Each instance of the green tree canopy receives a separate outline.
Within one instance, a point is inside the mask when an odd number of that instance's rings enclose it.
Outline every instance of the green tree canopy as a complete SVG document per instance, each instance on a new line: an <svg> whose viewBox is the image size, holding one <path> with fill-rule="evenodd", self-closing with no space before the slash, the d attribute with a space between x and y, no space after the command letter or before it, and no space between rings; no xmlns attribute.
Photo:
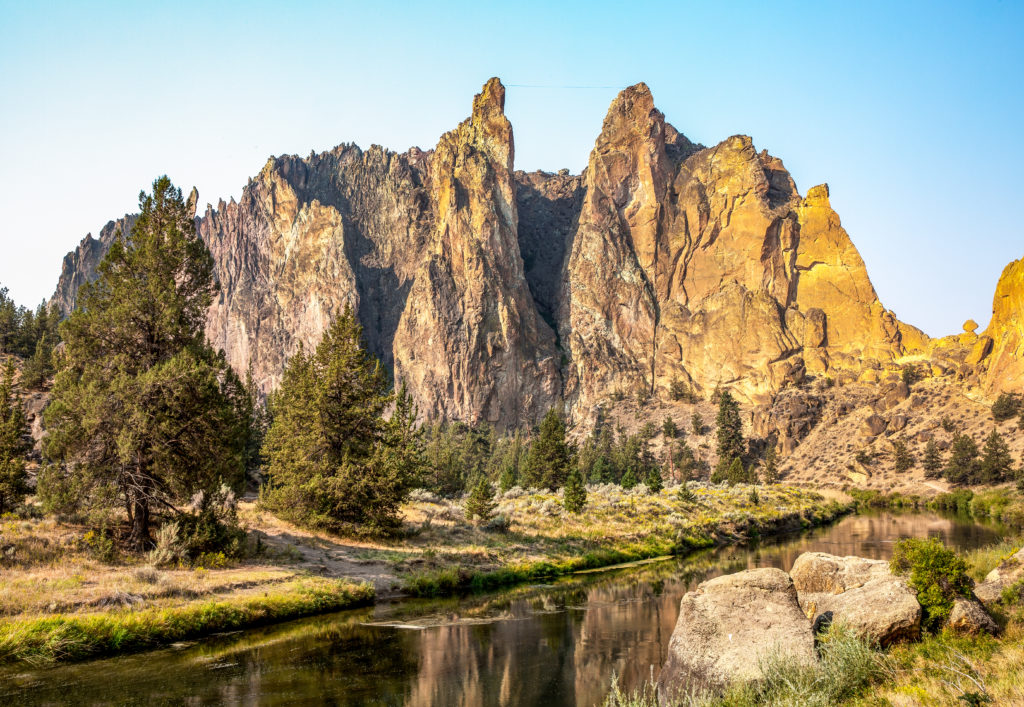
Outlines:
<svg viewBox="0 0 1024 707"><path fill-rule="evenodd" d="M983 446L978 478L977 481L981 483L994 484L1000 483L1011 477L1013 469L1013 461L1009 447L997 430L993 429Z"/></svg>
<svg viewBox="0 0 1024 707"><path fill-rule="evenodd" d="M734 459L743 459L746 446L742 433L742 424L738 404L727 389L720 393L718 413L716 417L717 437L718 466L722 469L728 469Z"/></svg>
<svg viewBox="0 0 1024 707"><path fill-rule="evenodd" d="M154 508L178 515L182 504L201 491L211 497L223 482L237 485L243 477L245 389L220 355L204 339L205 316L216 290L212 257L195 232L192 208L185 203L180 192L165 175L154 182L152 194L140 194L141 213L130 234L118 234L99 267L99 279L80 288L76 308L60 328L65 348L46 415L46 457L58 463L67 473L47 475L48 498L60 498L65 510L124 508L133 545L140 548L150 544L149 528Z"/></svg>
<svg viewBox="0 0 1024 707"><path fill-rule="evenodd" d="M12 511L22 503L28 491L26 468L26 456L30 450L29 431L21 399L16 390L14 381L15 369L13 361L8 360L4 367L0 384L0 514Z"/></svg>
<svg viewBox="0 0 1024 707"><path fill-rule="evenodd" d="M546 487L554 491L564 484L572 464L572 450L565 440L566 429L565 423L558 411L552 407L542 420L537 438L533 441L527 454L524 473L526 483L535 487Z"/></svg>
<svg viewBox="0 0 1024 707"><path fill-rule="evenodd" d="M261 499L264 507L298 524L337 532L361 534L391 532L399 525L399 508L416 480L421 452L413 405L403 389L393 396L384 368L364 347L361 328L349 306L333 322L312 355L301 349L287 363L280 387L271 395L269 405L272 421L265 438L263 451L268 479ZM396 410L387 420L384 413L393 402Z"/></svg>
<svg viewBox="0 0 1024 707"><path fill-rule="evenodd" d="M975 483L979 474L978 447L971 437L963 434L957 434L954 438L951 453L944 470L944 475L949 482L955 484L968 484Z"/></svg>

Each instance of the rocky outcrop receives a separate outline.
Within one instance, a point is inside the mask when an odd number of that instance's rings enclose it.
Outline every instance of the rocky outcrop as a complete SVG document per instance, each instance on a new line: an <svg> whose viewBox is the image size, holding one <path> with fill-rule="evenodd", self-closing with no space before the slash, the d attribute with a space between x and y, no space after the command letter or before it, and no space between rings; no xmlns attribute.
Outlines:
<svg viewBox="0 0 1024 707"><path fill-rule="evenodd" d="M784 571L773 568L762 568L718 577L700 584L697 589L686 594L682 601L678 620L669 643L668 655L658 680L658 694L662 704L674 703L675 698L705 690L718 690L730 682L755 680L761 677L760 659L770 653L812 664L816 659L811 624L801 612L792 580Z"/></svg>
<svg viewBox="0 0 1024 707"><path fill-rule="evenodd" d="M986 610L978 600L957 597L954 602L947 624L948 628L961 634L976 635L983 634L996 635L999 630L998 626Z"/></svg>
<svg viewBox="0 0 1024 707"><path fill-rule="evenodd" d="M61 274L55 291L50 300L50 305L58 307L61 312L70 312L74 307L78 290L84 284L95 278L97 267L118 234L129 233L136 219L136 215L128 214L120 218L109 222L100 230L98 239L88 233L73 251L66 254L63 260Z"/></svg>
<svg viewBox="0 0 1024 707"><path fill-rule="evenodd" d="M553 405L561 389L552 329L539 317L527 284L517 238L518 216L513 165L512 127L504 114L505 89L497 79L491 79L474 100L472 117L442 137L430 159L429 172L434 224L431 242L418 268L394 340L395 376L407 384L421 412L432 419L462 419L474 424L485 421L505 428L540 417Z"/></svg>
<svg viewBox="0 0 1024 707"><path fill-rule="evenodd" d="M221 290L208 319L207 334L240 373L248 369L265 392L277 385L285 362L300 345L314 346L326 325L348 302L358 314L370 349L408 387L424 416L489 422L504 428L530 423L562 397L578 421L623 393L667 399L681 383L706 398L718 387L729 387L740 400L769 409L784 390L810 376L842 382L879 377L898 357L930 347L926 336L897 320L878 300L861 258L831 206L826 184L801 195L781 160L755 148L747 136L733 136L710 148L690 142L666 121L644 83L624 89L611 104L583 175L514 172L513 130L503 112L504 88L493 78L475 100L471 118L441 138L435 150L398 152L344 145L318 155L273 157L246 187L238 202L220 203L197 219L197 229L213 254ZM90 278L118 226L131 227L128 216L68 255L54 301L68 312L78 287ZM1016 299L996 293L1007 314L994 319L978 365L1013 382L1019 353L1012 335ZM790 421L771 430L784 451L794 448L817 420L816 404L792 405ZM1001 290L1013 293L1011 276Z"/></svg>
<svg viewBox="0 0 1024 707"><path fill-rule="evenodd" d="M967 360L968 365L976 366L982 364L984 368L983 388L992 396L1004 391L1019 392L1024 391L1024 258L1008 264L999 278L994 297L992 318L986 330L979 338Z"/></svg>
<svg viewBox="0 0 1024 707"><path fill-rule="evenodd" d="M842 622L859 634L885 647L899 641L916 639L920 636L921 610L914 591L910 589L905 580L892 574L887 562L851 556L841 557L816 552L802 554L796 559L790 573L798 596L800 606L809 619L817 622L823 615L828 622Z"/></svg>
<svg viewBox="0 0 1024 707"><path fill-rule="evenodd" d="M984 581L976 585L974 590L975 596L985 604L991 604L999 602L1005 589L1016 587L1020 595L1024 599L1024 547L1002 562L985 577Z"/></svg>

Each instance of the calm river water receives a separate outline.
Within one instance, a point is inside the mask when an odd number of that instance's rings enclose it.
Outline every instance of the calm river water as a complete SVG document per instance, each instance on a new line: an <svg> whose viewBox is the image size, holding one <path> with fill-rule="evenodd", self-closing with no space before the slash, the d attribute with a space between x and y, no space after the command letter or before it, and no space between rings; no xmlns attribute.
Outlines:
<svg viewBox="0 0 1024 707"><path fill-rule="evenodd" d="M886 559L899 538L937 536L956 548L969 549L998 540L998 529L938 515L880 513L847 517L831 526L746 547L732 547L626 569L578 575L547 586L519 587L497 593L440 601L403 601L208 639L197 643L136 655L56 668L0 674L0 704L25 705L464 705L595 705L603 701L613 671L627 688L658 674L683 594L705 578L749 568L772 566L788 570L798 555L806 550Z"/></svg>

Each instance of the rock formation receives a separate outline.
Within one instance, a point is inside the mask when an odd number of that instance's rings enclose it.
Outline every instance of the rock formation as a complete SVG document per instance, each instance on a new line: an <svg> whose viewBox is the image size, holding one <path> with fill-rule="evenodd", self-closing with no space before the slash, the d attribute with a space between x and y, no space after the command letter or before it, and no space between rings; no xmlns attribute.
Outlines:
<svg viewBox="0 0 1024 707"><path fill-rule="evenodd" d="M1008 264L1000 276L994 296L992 318L988 326L975 344L967 360L970 365L985 364L985 373L983 381L985 391L993 395L1003 391L1021 392L1024 387L1024 258Z"/></svg>
<svg viewBox="0 0 1024 707"><path fill-rule="evenodd" d="M730 682L755 680L761 677L760 658L773 654L811 664L816 660L811 624L801 612L792 580L784 571L773 568L762 568L721 576L700 584L696 590L687 593L682 600L679 617L669 643L668 655L658 680L658 693L661 704L675 704L676 699L706 691L719 690Z"/></svg>
<svg viewBox="0 0 1024 707"><path fill-rule="evenodd" d="M407 384L422 413L433 419L460 419L475 423L484 421L506 427L542 416L558 397L560 385L553 333L538 315L526 281L517 238L516 184L512 170L514 149L511 125L504 114L505 89L497 79L491 79L474 99L472 117L442 137L429 162L429 177L434 215L432 240L417 270L394 340L395 376Z"/></svg>
<svg viewBox="0 0 1024 707"><path fill-rule="evenodd" d="M856 557L839 557L824 553L813 552L800 555L795 561L790 573L797 592L800 605L810 620L817 622L823 616L830 622L840 620L860 635L885 647L900 641L917 639L920 635L922 612L915 593L908 585L905 579L892 575L887 562Z"/></svg>
<svg viewBox="0 0 1024 707"><path fill-rule="evenodd" d="M1008 266L997 292L993 322L981 337L971 332L936 342L900 321L879 302L860 256L830 205L827 185L813 187L802 197L780 159L756 150L749 137L735 135L710 148L692 143L666 121L644 83L623 90L611 104L583 175L513 172L514 144L500 81L491 79L474 101L471 117L441 138L435 150L399 153L345 144L324 153L271 158L235 202L220 203L197 219L197 229L214 256L221 291L210 312L206 333L240 373L248 369L265 392L275 388L285 363L299 345L314 346L330 319L349 302L364 326L368 346L411 391L423 416L493 423L502 429L531 423L561 399L574 419L585 423L623 394L665 400L682 385L705 398L721 385L761 411L755 422L788 452L817 424L821 402L788 395L806 377L873 384L907 353L941 354L940 370L983 370L989 390L1024 386L1020 309L1024 264ZM131 228L131 215L105 226L98 239L87 237L66 259L53 301L65 312L72 308L77 288L90 277L117 230ZM790 421L772 426L770 410L787 408Z"/></svg>

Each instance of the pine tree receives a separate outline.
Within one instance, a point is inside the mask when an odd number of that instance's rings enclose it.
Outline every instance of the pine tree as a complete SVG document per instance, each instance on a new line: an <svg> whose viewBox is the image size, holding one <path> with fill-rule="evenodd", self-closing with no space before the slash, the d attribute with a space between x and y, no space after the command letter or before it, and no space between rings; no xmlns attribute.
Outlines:
<svg viewBox="0 0 1024 707"><path fill-rule="evenodd" d="M910 451L905 441L898 439L893 442L894 454L894 468L899 474L907 471L915 465L916 461L914 456Z"/></svg>
<svg viewBox="0 0 1024 707"><path fill-rule="evenodd" d="M671 440L679 436L680 431L674 421L670 416L666 416L662 428L663 434L666 440Z"/></svg>
<svg viewBox="0 0 1024 707"><path fill-rule="evenodd" d="M241 388L222 355L211 349L204 336L206 314L217 287L213 275L213 259L193 226L194 203L187 204L166 176L154 181L152 194L140 194L140 214L130 234L118 234L98 268L99 278L79 289L76 309L61 327L64 351L46 414L45 455L64 469L40 479L42 497L62 500L66 511L121 506L127 515L130 544L140 549L151 544L149 532L153 511L182 516L180 505L200 492L211 499L224 483L237 486L243 478L245 425Z"/></svg>
<svg viewBox="0 0 1024 707"><path fill-rule="evenodd" d="M22 503L29 489L26 472L26 456L30 450L29 440L29 431L23 406L14 384L15 368L12 360L8 360L3 370L3 374L0 380L0 514L12 511Z"/></svg>
<svg viewBox="0 0 1024 707"><path fill-rule="evenodd" d="M364 347L361 326L347 304L343 313L334 320L312 355L300 348L286 366L281 384L270 398L271 423L263 446L267 477L262 503L266 508L299 524L338 533L375 534L392 532L400 525L399 508L417 478L421 454L414 423L415 411L404 390L393 396L384 367ZM383 415L392 402L396 409L389 420Z"/></svg>
<svg viewBox="0 0 1024 707"><path fill-rule="evenodd" d="M1021 402L1018 396L1007 392L1000 394L991 407L993 417L997 423L1002 422L1016 416L1021 409Z"/></svg>
<svg viewBox="0 0 1024 707"><path fill-rule="evenodd" d="M941 453L937 444L934 439L930 439L926 444L922 465L925 470L925 476L929 478L936 478L942 476L943 463Z"/></svg>
<svg viewBox="0 0 1024 707"><path fill-rule="evenodd" d="M733 486L739 483L743 483L747 481L747 473L743 465L742 460L738 457L734 457L726 472L726 480L729 486Z"/></svg>
<svg viewBox="0 0 1024 707"><path fill-rule="evenodd" d="M742 423L740 418L739 407L727 389L719 394L719 409L716 417L717 435L718 466L724 469L728 469L734 459L742 459L746 447L742 432Z"/></svg>
<svg viewBox="0 0 1024 707"><path fill-rule="evenodd" d="M954 438L950 457L944 469L944 475L949 482L955 484L968 484L975 483L979 475L978 449L976 443L969 436L962 434L957 434Z"/></svg>
<svg viewBox="0 0 1024 707"><path fill-rule="evenodd" d="M997 484L1007 480L1012 473L1013 461L1007 444L997 430L993 429L983 446L978 479L979 483Z"/></svg>
<svg viewBox="0 0 1024 707"><path fill-rule="evenodd" d="M480 523L484 523L492 518L496 506L493 487L485 477L481 477L466 500L465 505L465 511L467 519Z"/></svg>
<svg viewBox="0 0 1024 707"><path fill-rule="evenodd" d="M763 483L767 485L775 484L779 482L779 473L777 465L777 454L775 445L770 442L764 458L763 479Z"/></svg>
<svg viewBox="0 0 1024 707"><path fill-rule="evenodd" d="M654 493L660 492L664 487L663 480L659 469L656 465L650 467L644 481L650 491Z"/></svg>
<svg viewBox="0 0 1024 707"><path fill-rule="evenodd" d="M699 413L693 412L691 418L691 427L694 435L703 435L704 429L703 419Z"/></svg>
<svg viewBox="0 0 1024 707"><path fill-rule="evenodd" d="M758 484L760 480L757 470L757 467L755 463L751 463L747 468L746 478L746 482L750 484Z"/></svg>
<svg viewBox="0 0 1024 707"><path fill-rule="evenodd" d="M553 407L542 420L537 438L530 446L525 465L525 480L532 487L546 487L553 491L564 485L572 464L572 453L565 439L566 428L563 419Z"/></svg>
<svg viewBox="0 0 1024 707"><path fill-rule="evenodd" d="M639 483L632 468L628 468L620 482L620 486L624 489L628 490L633 488Z"/></svg>
<svg viewBox="0 0 1024 707"><path fill-rule="evenodd" d="M569 474L564 488L563 497L563 507L568 511L572 513L580 513L585 507L587 499L587 490L583 482L582 476L578 468L573 468Z"/></svg>

